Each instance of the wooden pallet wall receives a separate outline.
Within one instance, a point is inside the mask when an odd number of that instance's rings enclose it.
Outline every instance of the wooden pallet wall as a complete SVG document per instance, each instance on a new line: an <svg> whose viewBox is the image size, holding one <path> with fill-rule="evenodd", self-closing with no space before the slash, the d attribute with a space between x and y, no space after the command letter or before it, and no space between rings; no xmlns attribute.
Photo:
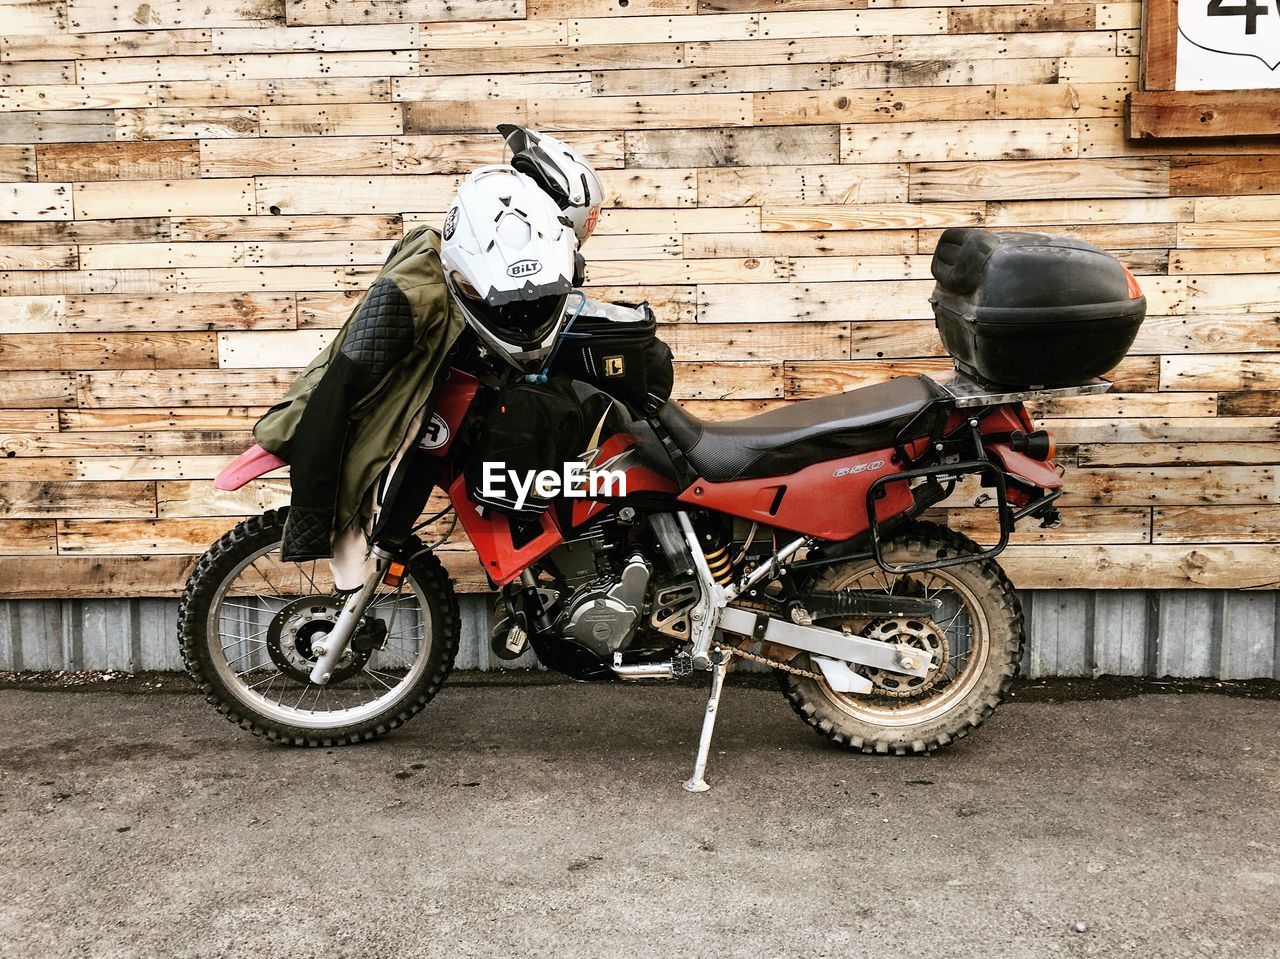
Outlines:
<svg viewBox="0 0 1280 959"><path fill-rule="evenodd" d="M704 416L729 417L947 364L930 321L928 257L942 229L958 224L1067 232L1114 251L1139 275L1152 311L1112 395L1043 405L1071 470L1062 529L1021 533L1006 562L1019 586L1125 588L1276 586L1280 578L1280 140L1127 144L1121 117L1137 68L1139 3L907 0L177 0L164 4L90 0L0 0L0 594L13 595L167 595L177 590L193 556L241 516L287 499L287 485L272 479L235 494L214 493L207 480L249 441L250 425L332 333L406 226L437 222L462 174L502 156L493 124L512 120L562 135L594 160L612 196L589 247L590 283L603 296L647 297L673 328L678 397ZM949 518L964 529L987 530L988 516L960 504ZM479 567L459 552L453 566L473 586Z"/></svg>

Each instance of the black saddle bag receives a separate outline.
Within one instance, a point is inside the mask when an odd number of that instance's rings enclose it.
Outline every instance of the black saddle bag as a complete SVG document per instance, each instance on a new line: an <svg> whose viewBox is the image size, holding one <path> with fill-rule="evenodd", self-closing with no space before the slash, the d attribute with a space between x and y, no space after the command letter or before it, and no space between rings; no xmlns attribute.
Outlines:
<svg viewBox="0 0 1280 959"><path fill-rule="evenodd" d="M552 365L551 372L590 383L622 402L636 415L654 412L669 399L673 385L673 358L670 348L657 335L657 323L648 305L608 304L589 301L563 338Z"/></svg>

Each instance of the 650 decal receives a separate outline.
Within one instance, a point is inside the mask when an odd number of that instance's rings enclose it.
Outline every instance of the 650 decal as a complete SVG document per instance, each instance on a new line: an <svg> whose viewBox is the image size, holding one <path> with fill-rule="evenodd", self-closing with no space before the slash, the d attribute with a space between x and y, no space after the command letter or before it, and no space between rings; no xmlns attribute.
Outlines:
<svg viewBox="0 0 1280 959"><path fill-rule="evenodd" d="M882 460L878 460L869 463L856 465L848 467L841 467L833 472L833 477L842 477L848 475L853 475L869 471L876 471L883 468L887 463Z"/></svg>

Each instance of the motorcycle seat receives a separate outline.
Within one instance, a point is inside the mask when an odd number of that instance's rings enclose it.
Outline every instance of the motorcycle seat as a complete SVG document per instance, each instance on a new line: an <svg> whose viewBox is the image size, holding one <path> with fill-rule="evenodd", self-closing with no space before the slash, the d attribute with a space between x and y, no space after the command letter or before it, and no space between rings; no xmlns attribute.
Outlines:
<svg viewBox="0 0 1280 959"><path fill-rule="evenodd" d="M721 422L700 420L673 402L667 402L658 412L659 421L696 471L707 481L720 482L786 475L817 462L891 447L899 433L915 416L921 416L912 436L927 435L940 425L950 406L936 401L948 395L927 376L906 376L839 394L794 403L745 419Z"/></svg>

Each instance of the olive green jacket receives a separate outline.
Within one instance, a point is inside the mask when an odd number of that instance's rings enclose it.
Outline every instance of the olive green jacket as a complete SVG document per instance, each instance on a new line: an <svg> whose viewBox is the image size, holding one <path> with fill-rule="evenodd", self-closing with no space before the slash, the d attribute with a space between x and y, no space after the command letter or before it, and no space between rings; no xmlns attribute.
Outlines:
<svg viewBox="0 0 1280 959"><path fill-rule="evenodd" d="M357 517L365 497L406 437L415 416L424 407L450 348L463 328L463 317L446 288L439 252L439 234L423 226L412 231L394 246L380 273L330 345L313 360L282 399L258 421L253 432L259 445L291 464L292 501L282 550L287 561L331 556L333 537Z"/></svg>

